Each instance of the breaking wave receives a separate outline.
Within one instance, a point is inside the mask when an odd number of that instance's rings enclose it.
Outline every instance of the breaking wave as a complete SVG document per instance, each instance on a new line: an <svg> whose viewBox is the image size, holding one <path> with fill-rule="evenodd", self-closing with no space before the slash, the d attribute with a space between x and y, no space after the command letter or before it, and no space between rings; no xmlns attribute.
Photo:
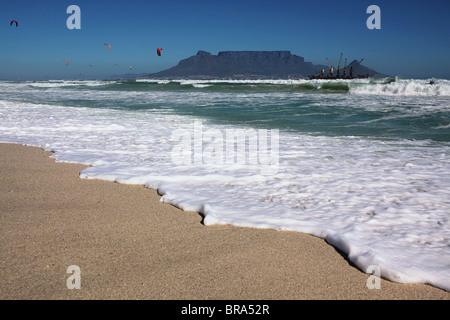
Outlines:
<svg viewBox="0 0 450 320"><path fill-rule="evenodd" d="M414 80L410 79L406 80L400 80L396 79L396 81L385 83L371 83L364 85L356 85L351 87L350 91L352 94L373 95L403 96L450 96L450 81L446 80L436 80L432 79L426 80Z"/></svg>

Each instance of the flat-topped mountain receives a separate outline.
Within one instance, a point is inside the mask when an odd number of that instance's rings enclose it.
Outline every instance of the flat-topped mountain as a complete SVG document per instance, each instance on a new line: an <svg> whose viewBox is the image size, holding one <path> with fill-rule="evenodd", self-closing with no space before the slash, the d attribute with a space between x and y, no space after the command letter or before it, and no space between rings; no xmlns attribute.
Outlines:
<svg viewBox="0 0 450 320"><path fill-rule="evenodd" d="M305 62L304 58L300 56L294 55L289 51L224 51L214 55L205 51L199 51L196 55L180 61L175 67L156 73L148 75L147 77L171 79L178 78L201 79L215 79L219 78L238 79L305 78L311 75L319 73L323 67L327 72L329 68L322 65L314 65L310 62ZM381 75L375 71L360 65L355 73L360 74ZM356 60L347 67L355 66ZM334 66L335 70L338 66Z"/></svg>

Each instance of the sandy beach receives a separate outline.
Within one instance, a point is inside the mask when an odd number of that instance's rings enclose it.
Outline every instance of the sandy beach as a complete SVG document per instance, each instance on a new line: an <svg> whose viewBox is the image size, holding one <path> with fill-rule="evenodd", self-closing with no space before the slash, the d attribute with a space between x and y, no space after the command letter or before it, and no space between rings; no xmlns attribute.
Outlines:
<svg viewBox="0 0 450 320"><path fill-rule="evenodd" d="M402 284L381 280L380 289L369 289L366 282L370 276L351 265L342 255L320 238L300 233L217 225L207 227L202 224L202 216L194 212L185 212L162 202L157 192L141 186L119 184L105 181L80 179L79 174L86 166L78 164L55 163L50 153L39 148L10 144L0 144L0 299L63 299L135 299L158 300L239 299L301 300L316 299L450 299L450 294L432 286L420 284ZM68 267L73 265L80 267L81 288L71 290L67 288Z"/></svg>

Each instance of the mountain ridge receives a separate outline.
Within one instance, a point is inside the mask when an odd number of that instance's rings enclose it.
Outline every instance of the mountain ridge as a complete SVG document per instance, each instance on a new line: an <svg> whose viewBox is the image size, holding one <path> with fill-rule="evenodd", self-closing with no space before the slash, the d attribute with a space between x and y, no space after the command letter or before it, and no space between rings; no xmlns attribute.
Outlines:
<svg viewBox="0 0 450 320"><path fill-rule="evenodd" d="M306 78L310 75L318 74L323 67L328 75L328 66L320 65L315 65L310 62L305 62L305 58L292 54L289 50L283 51L222 51L215 55L203 50L199 50L196 55L180 60L176 66L159 72L147 75L146 77L166 79L182 78L191 79L216 79L220 78L235 79L259 79ZM347 67L347 71L353 66L356 70L354 75L363 74L378 77L385 77L386 75L381 74L370 68L358 64L357 60L353 60ZM337 70L336 65L333 69Z"/></svg>

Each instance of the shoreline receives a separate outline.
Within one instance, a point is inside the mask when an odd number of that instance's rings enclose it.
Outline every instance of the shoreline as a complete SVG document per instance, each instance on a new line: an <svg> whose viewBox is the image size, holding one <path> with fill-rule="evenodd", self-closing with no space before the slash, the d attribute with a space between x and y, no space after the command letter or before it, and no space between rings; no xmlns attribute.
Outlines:
<svg viewBox="0 0 450 320"><path fill-rule="evenodd" d="M51 153L40 148L0 142L0 214L1 238L0 299L77 300L105 299L184 300L292 300L415 299L450 299L450 293L430 285L418 284L402 284L380 279L380 289L369 289L366 283L371 274L365 274L350 264L337 250L322 239L302 233L221 225L203 226L201 214L184 211L159 201L160 197L155 190L135 185L126 185L100 180L80 179L79 174L87 165L56 162L49 157ZM70 290L67 286L67 268L73 265L79 266L81 273L81 290Z"/></svg>

